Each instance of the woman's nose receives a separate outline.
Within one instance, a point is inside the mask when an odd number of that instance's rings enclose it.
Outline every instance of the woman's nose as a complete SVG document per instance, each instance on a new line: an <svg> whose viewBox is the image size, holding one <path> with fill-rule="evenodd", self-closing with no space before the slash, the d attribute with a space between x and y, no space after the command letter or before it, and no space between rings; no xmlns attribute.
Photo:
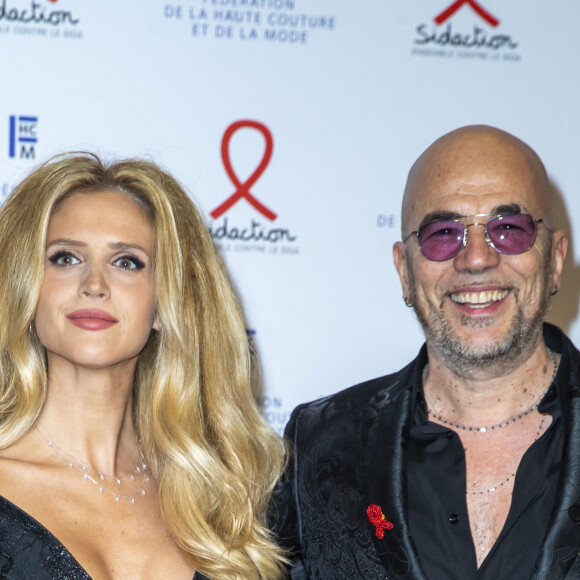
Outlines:
<svg viewBox="0 0 580 580"><path fill-rule="evenodd" d="M83 296L90 297L105 298L109 293L109 289L105 275L100 268L94 267L89 267L87 271L86 275L82 281L80 289Z"/></svg>

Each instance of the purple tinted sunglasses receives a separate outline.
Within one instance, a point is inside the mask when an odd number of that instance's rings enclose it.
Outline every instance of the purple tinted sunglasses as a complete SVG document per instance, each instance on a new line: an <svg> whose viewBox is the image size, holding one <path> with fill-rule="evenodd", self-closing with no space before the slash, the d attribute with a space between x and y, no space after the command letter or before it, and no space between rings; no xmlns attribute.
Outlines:
<svg viewBox="0 0 580 580"><path fill-rule="evenodd" d="M444 219L431 222L408 234L403 241L406 242L411 236L416 235L421 252L430 261L444 261L455 257L467 242L467 228L476 225L484 225L486 243L501 254L514 255L524 253L532 247L535 241L537 230L536 224L542 223L544 219L536 219L528 214L512 214L508 215L486 214L478 214L454 219ZM461 222L466 219L490 217L486 223L478 221L465 225Z"/></svg>

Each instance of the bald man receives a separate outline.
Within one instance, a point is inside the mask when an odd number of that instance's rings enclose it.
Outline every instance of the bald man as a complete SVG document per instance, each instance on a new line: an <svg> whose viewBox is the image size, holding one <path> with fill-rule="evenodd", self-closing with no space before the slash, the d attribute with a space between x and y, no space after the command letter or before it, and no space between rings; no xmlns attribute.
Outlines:
<svg viewBox="0 0 580 580"><path fill-rule="evenodd" d="M356 579L511 580L580 579L580 353L560 330L543 322L550 298L560 287L567 246L566 233L556 230L549 182L542 163L532 148L508 133L486 126L463 127L440 138L421 155L409 173L402 207L402 240L394 245L393 255L406 304L414 309L427 339L417 358L397 373L370 381L295 409L286 431L294 455L276 494L273 515L279 540L291 550L293 579L352 580Z"/></svg>

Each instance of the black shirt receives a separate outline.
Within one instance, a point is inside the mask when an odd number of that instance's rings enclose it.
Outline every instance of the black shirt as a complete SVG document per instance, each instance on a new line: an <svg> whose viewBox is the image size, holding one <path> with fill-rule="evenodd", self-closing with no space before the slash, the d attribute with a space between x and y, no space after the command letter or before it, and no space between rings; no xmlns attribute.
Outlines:
<svg viewBox="0 0 580 580"><path fill-rule="evenodd" d="M446 427L428 421L422 390L422 370L425 364L419 365L414 379L411 414L412 420L409 434L407 484L410 530L419 554L423 569L430 580L496 580L501 579L528 580L541 547L556 495L563 447L564 430L558 386L559 377L567 376L568 362L562 358L556 379L544 396L539 406L539 412L552 414L552 423L546 431L525 453L516 473L511 507L500 535L479 569L469 524L466 500L465 456L459 435Z"/></svg>

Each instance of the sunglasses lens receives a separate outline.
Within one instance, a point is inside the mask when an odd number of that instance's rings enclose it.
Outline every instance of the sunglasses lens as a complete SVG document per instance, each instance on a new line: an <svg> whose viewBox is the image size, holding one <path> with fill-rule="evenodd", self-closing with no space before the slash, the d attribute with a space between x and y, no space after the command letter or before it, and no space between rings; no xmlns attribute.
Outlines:
<svg viewBox="0 0 580 580"><path fill-rule="evenodd" d="M462 223L451 220L442 220L428 224L418 230L418 241L422 254L428 259L432 261L442 261L447 260L457 255L463 244L464 232L464 227Z"/></svg>
<svg viewBox="0 0 580 580"><path fill-rule="evenodd" d="M487 232L490 240L498 252L505 254L519 254L524 252L531 248L535 240L536 232L536 225L532 217L526 214L514 214L516 215L499 216L491 219L487 225Z"/></svg>

